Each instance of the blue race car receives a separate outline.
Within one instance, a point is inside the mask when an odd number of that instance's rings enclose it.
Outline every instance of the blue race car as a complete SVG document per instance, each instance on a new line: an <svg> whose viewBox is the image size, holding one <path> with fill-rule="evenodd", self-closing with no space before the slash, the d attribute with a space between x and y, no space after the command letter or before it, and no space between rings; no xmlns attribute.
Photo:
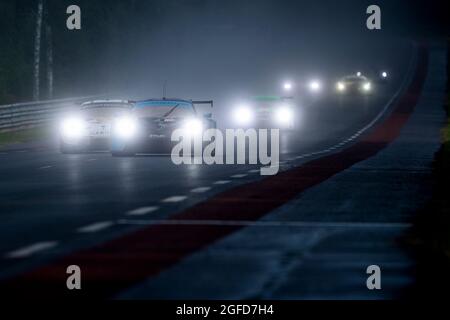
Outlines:
<svg viewBox="0 0 450 320"><path fill-rule="evenodd" d="M111 152L113 156L133 156L139 153L166 153L172 148L171 136L173 131L177 129L184 129L188 135L193 134L202 134L205 130L216 128L216 121L212 119L212 113L208 113L200 115L195 105L207 104L213 107L213 101L197 101L178 99L152 99L136 102L129 115L117 118L114 122L112 129Z"/></svg>

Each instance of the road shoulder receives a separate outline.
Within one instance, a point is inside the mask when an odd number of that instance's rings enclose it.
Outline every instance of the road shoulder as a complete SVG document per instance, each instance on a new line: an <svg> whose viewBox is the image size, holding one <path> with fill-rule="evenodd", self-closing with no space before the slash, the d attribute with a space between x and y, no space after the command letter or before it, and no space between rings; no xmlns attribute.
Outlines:
<svg viewBox="0 0 450 320"><path fill-rule="evenodd" d="M450 288L450 276L448 272L450 269L450 201L449 197L450 165L450 49L450 40L448 40L447 57L447 92L446 97L443 102L443 108L447 114L447 121L446 126L442 131L442 143L438 151L435 155L433 163L432 182L432 197L419 212L414 221L414 228L405 236L404 241L406 247L411 249L417 257L418 263L418 275L414 293L417 297L436 298L441 299L446 296L441 294Z"/></svg>

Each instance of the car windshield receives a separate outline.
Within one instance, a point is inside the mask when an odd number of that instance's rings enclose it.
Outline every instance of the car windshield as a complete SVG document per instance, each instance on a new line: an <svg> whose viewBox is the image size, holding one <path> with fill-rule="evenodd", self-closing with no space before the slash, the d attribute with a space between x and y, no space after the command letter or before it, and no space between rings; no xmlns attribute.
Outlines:
<svg viewBox="0 0 450 320"><path fill-rule="evenodd" d="M290 99L282 97L272 96L264 96L262 97L254 97L253 96L251 105L252 105L258 109L263 109L263 110L280 107L290 105Z"/></svg>
<svg viewBox="0 0 450 320"><path fill-rule="evenodd" d="M136 105L133 111L138 117L151 117L178 118L182 118L191 116L195 115L194 109L191 103L184 101L144 101L136 104Z"/></svg>
<svg viewBox="0 0 450 320"><path fill-rule="evenodd" d="M355 76L352 76L344 78L344 81L351 82L362 82L366 80L366 78L362 77Z"/></svg>
<svg viewBox="0 0 450 320"><path fill-rule="evenodd" d="M108 104L110 105L104 104L92 104L94 105L89 105L82 108L82 111L85 116L90 117L114 117L122 115L126 113L131 109L130 105L122 104Z"/></svg>

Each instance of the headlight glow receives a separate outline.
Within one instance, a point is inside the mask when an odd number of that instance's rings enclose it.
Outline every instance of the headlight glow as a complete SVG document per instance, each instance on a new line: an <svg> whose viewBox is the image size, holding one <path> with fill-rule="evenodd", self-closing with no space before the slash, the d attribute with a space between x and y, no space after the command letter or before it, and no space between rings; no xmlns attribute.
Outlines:
<svg viewBox="0 0 450 320"><path fill-rule="evenodd" d="M310 91L315 92L317 92L321 90L322 86L321 82L317 80L314 80L309 83L309 87Z"/></svg>
<svg viewBox="0 0 450 320"><path fill-rule="evenodd" d="M340 82L338 82L336 86L337 90L341 92L345 91L346 88L344 83Z"/></svg>
<svg viewBox="0 0 450 320"><path fill-rule="evenodd" d="M128 139L134 137L137 132L137 120L131 117L124 117L122 118L116 119L115 123L114 124L114 134L121 138Z"/></svg>
<svg viewBox="0 0 450 320"><path fill-rule="evenodd" d="M356 73L357 77L361 77L362 75L362 73L360 72L358 72Z"/></svg>
<svg viewBox="0 0 450 320"><path fill-rule="evenodd" d="M288 82L284 83L283 87L285 91L291 91L293 87L292 83Z"/></svg>
<svg viewBox="0 0 450 320"><path fill-rule="evenodd" d="M367 82L363 84L363 90L366 91L370 91L371 89L371 83L369 82Z"/></svg>
<svg viewBox="0 0 450 320"><path fill-rule="evenodd" d="M235 122L241 125L247 125L251 123L253 119L253 113L251 109L247 106L242 106L235 109L233 116Z"/></svg>
<svg viewBox="0 0 450 320"><path fill-rule="evenodd" d="M194 118L193 119L189 119L184 122L183 127L184 130L187 135L194 136L200 135L203 131L203 123L201 120Z"/></svg>
<svg viewBox="0 0 450 320"><path fill-rule="evenodd" d="M381 74L382 78L387 78L388 76L387 72L382 72Z"/></svg>
<svg viewBox="0 0 450 320"><path fill-rule="evenodd" d="M85 135L86 133L86 124L83 119L74 117L75 118L68 118L64 120L61 124L61 126L60 130L63 137L69 139L79 139Z"/></svg>
<svg viewBox="0 0 450 320"><path fill-rule="evenodd" d="M275 116L277 123L284 124L288 124L292 122L293 120L293 113L291 109L287 107L282 107L276 111Z"/></svg>

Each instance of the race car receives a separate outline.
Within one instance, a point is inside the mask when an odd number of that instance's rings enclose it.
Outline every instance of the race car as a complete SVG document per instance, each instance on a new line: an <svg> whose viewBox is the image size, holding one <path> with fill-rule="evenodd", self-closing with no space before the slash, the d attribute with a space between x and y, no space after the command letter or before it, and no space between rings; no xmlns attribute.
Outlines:
<svg viewBox="0 0 450 320"><path fill-rule="evenodd" d="M373 89L371 81L360 73L356 74L358 75L353 75L347 76L343 78L336 83L336 91L340 94L362 94L364 95L371 94Z"/></svg>
<svg viewBox="0 0 450 320"><path fill-rule="evenodd" d="M268 128L291 129L295 128L296 119L294 109L293 97L265 96L252 97L248 102L241 103L234 108L232 116L234 125L241 128Z"/></svg>
<svg viewBox="0 0 450 320"><path fill-rule="evenodd" d="M92 151L110 151L110 133L112 122L116 117L125 115L130 111L133 106L133 102L125 100L96 100L83 103L79 109L66 116L61 120L59 129L60 151L63 153L78 153Z"/></svg>
<svg viewBox="0 0 450 320"><path fill-rule="evenodd" d="M209 105L212 109L213 105L213 101L197 101L178 99L152 99L136 102L130 114L116 119L113 124L112 135L111 152L113 156L133 156L139 153L164 153L169 152L172 146L171 137L174 130L179 129L183 129L186 135L201 135L205 130L216 128L216 121L212 119L212 113L205 113L201 115L198 109L198 105Z"/></svg>

